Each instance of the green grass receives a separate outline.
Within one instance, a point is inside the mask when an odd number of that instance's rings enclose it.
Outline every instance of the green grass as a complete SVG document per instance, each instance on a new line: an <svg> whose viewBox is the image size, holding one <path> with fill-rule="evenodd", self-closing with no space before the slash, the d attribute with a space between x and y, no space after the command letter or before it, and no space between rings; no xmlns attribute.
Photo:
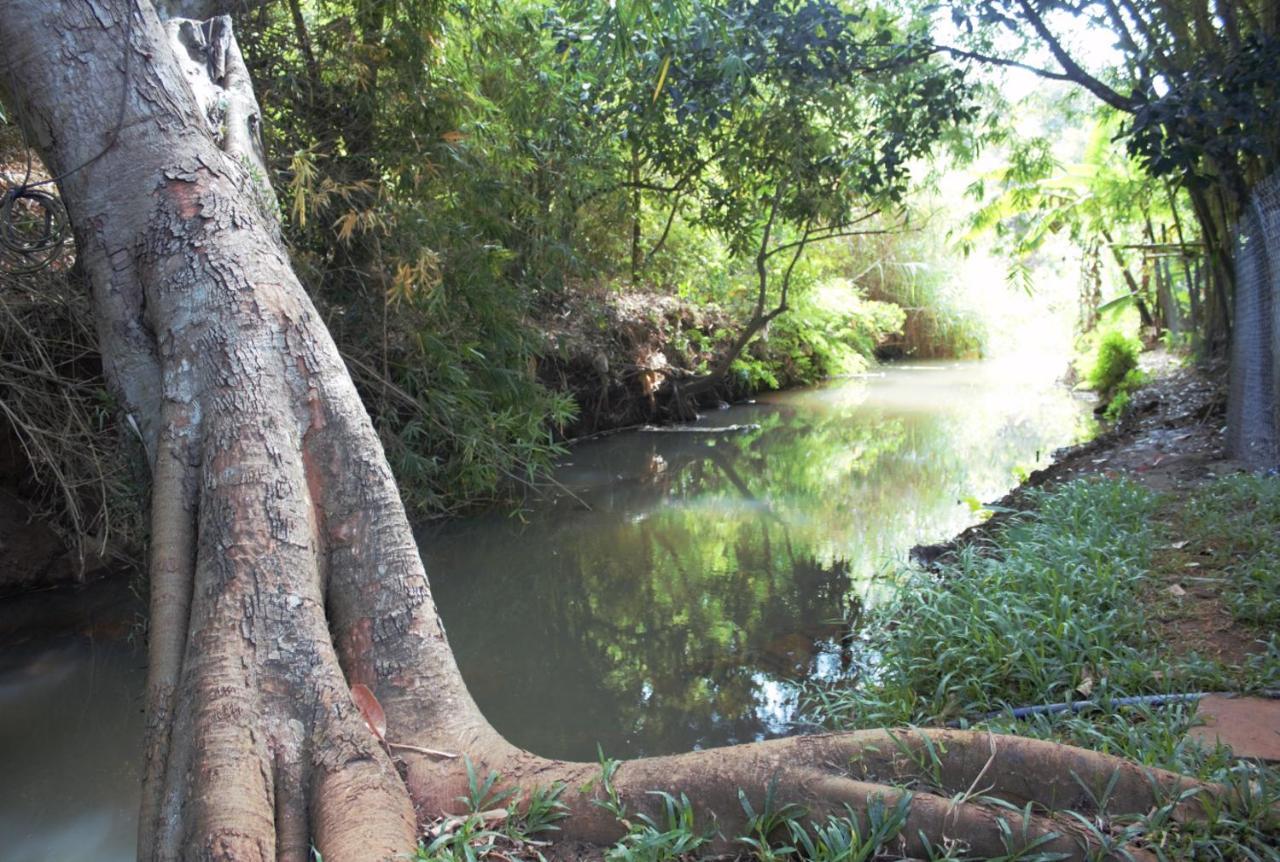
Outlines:
<svg viewBox="0 0 1280 862"><path fill-rule="evenodd" d="M809 712L835 728L850 729L900 723L935 724L952 719L965 723L1010 706L1092 698L1097 706L1079 714L1040 715L1029 720L997 719L980 726L1073 744L1232 786L1237 791L1202 823L1174 824L1165 808L1143 817L1095 824L1118 843L1141 833L1169 859L1280 860L1280 838L1262 829L1265 807L1280 800L1280 770L1232 760L1227 750L1205 750L1184 738L1194 721L1194 706L1114 707L1110 700L1127 695L1215 689L1248 691L1280 684L1280 638L1271 633L1263 650L1237 669L1192 656L1178 658L1154 638L1147 610L1151 593L1165 585L1149 573L1153 552L1173 541L1199 542L1220 558L1226 602L1241 623L1274 626L1280 573L1280 479L1233 475L1200 489L1184 502L1165 500L1125 480L1081 480L1050 492L1032 491L1033 509L999 531L983 554L971 547L941 573L906 572L898 599L872 613L858 683L815 688L807 695ZM1170 528L1153 516L1171 502L1181 515Z"/></svg>
<svg viewBox="0 0 1280 862"><path fill-rule="evenodd" d="M1227 577L1226 602L1235 617L1260 626L1280 627L1280 481L1275 477L1236 475L1220 479L1193 498L1183 510L1183 523L1186 537L1213 554Z"/></svg>
<svg viewBox="0 0 1280 862"><path fill-rule="evenodd" d="M1177 798L1141 816L1077 818L1103 848L1120 848L1136 839L1166 860L1280 860L1280 837L1265 827L1268 808L1280 803L1280 770L1234 759L1223 748L1205 749L1185 738L1195 721L1194 703L1157 707L1118 707L1111 700L1125 695L1216 689L1247 690L1280 686L1280 636L1268 635L1263 649L1237 669L1192 656L1177 658L1155 638L1148 616L1152 592L1167 583L1150 572L1155 552L1181 540L1212 551L1228 605L1244 624L1274 628L1280 554L1280 479L1239 475L1221 479L1182 499L1163 498L1125 480L1079 480L1050 492L1030 491L1032 508L999 528L981 554L971 547L941 573L904 572L898 598L870 612L856 682L811 689L806 698L810 714L841 730L903 724L936 724L948 720L1072 744L1227 785L1232 791L1212 806L1205 821L1178 824L1171 815ZM748 829L735 843L743 858L768 861L892 860L909 801L815 821L770 790L758 811L740 794ZM601 757L602 805L628 827L625 836L605 853L608 862L655 862L699 858L710 835L695 826L695 800L663 794L660 817L630 817L611 787L617 762ZM494 805L496 779L471 776L470 818L424 847L419 859L440 862L494 858L538 859L536 845L523 844L520 821L488 829L474 812ZM1007 715L982 723L979 717L1013 705L1092 699L1090 710L1016 720ZM525 821L554 829L558 791L539 804L551 819L524 814ZM1007 860L1051 859L1022 848L1012 826ZM934 860L959 859L938 848ZM1156 517L1174 509L1172 524Z"/></svg>
<svg viewBox="0 0 1280 862"><path fill-rule="evenodd" d="M814 689L810 694L811 710L828 723L847 728L937 722L979 715L1011 705L1075 699L1081 689L1133 693L1162 690L1149 662L1146 623L1137 608L1154 542L1151 519L1158 505L1155 497L1137 485L1124 482L1078 482L1057 493L1030 492L1035 509L1001 529L988 553L967 547L955 563L938 574L915 570L903 573L897 600L875 612L856 660L863 666L859 685Z"/></svg>

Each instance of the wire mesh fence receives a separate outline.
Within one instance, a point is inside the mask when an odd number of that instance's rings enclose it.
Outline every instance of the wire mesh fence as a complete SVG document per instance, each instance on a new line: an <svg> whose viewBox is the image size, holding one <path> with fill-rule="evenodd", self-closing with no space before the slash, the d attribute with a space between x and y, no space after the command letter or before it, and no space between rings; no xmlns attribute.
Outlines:
<svg viewBox="0 0 1280 862"><path fill-rule="evenodd" d="M1235 257L1236 288L1227 430L1227 445L1231 455L1255 467L1275 467L1280 463L1280 326L1280 174L1276 174L1255 188L1248 208L1238 227Z"/></svg>

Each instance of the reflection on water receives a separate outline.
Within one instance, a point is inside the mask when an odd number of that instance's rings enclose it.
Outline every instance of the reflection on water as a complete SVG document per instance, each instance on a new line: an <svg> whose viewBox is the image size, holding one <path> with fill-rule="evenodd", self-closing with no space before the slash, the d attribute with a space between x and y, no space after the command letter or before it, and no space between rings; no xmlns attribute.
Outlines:
<svg viewBox="0 0 1280 862"><path fill-rule="evenodd" d="M786 733L794 716L797 682L807 677L833 678L846 672L840 623L892 587L875 571L915 543L942 540L973 519L962 498L992 499L1012 484L1014 467L1032 468L1079 434L1086 411L1064 391L1024 381L1030 366L952 365L897 367L865 379L769 398L708 417L700 425L757 424L759 429L737 434L632 433L582 445L557 475L568 492L532 508L521 520L498 515L445 525L420 536L439 604L467 682L487 715L508 737L543 754L593 758L599 741L611 757L681 750ZM76 641L0 651L0 862L132 859L139 787L144 661L127 648Z"/></svg>
<svg viewBox="0 0 1280 862"><path fill-rule="evenodd" d="M1065 390L1033 381L1025 365L949 363L894 367L862 379L767 398L706 417L698 426L758 425L739 434L633 433L582 444L556 474L565 491L516 518L495 515L437 527L419 536L437 600L464 675L485 715L514 742L548 756L593 758L598 742L611 757L670 752L785 734L794 718L798 681L839 676L847 667L839 640L845 621L892 586L876 575L915 544L943 540L974 520L968 500L996 498L1016 482L1015 472L1045 465L1052 450L1085 434L1088 411Z"/></svg>
<svg viewBox="0 0 1280 862"><path fill-rule="evenodd" d="M0 765L0 860L7 862L51 862L55 860L94 860L98 862L128 862L136 857L136 819L139 800L143 717L144 657L123 645L96 645L77 639L33 648L7 647L0 662Z"/></svg>

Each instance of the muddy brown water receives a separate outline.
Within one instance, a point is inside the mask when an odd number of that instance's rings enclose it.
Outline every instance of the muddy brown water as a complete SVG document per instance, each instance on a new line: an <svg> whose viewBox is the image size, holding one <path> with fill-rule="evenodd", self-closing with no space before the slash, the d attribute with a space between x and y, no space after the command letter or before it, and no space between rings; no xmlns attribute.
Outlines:
<svg viewBox="0 0 1280 862"><path fill-rule="evenodd" d="M611 758L671 752L784 735L802 729L796 703L804 680L837 678L849 672L841 637L860 613L893 591L892 567L916 544L943 540L977 519L970 502L996 498L1017 482L1018 472L1046 465L1052 451L1090 433L1088 405L1051 382L1043 367L1011 362L905 364L823 387L776 395L702 417L695 433L631 432L579 445L555 474L561 488L515 515L496 513L421 529L418 537L443 619L467 683L490 721L514 742L548 756L595 759L598 745ZM79 639L5 649L0 666L0 861L133 859L144 658L126 644Z"/></svg>

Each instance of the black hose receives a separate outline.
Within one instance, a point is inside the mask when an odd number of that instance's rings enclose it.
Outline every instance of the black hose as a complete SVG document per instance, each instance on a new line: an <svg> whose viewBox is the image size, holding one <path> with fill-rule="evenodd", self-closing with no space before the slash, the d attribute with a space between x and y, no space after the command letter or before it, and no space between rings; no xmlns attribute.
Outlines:
<svg viewBox="0 0 1280 862"><path fill-rule="evenodd" d="M972 721L979 722L1004 717L1022 719L1044 714L1056 714L1066 712L1076 713L1092 708L1132 706L1159 706L1176 703L1196 702L1210 695L1229 697L1241 696L1239 692L1219 691L1147 695L1113 698L1103 701L1087 700L1024 706L987 713ZM1280 691L1266 690L1255 694L1269 698L1280 698ZM946 727L960 727L967 719L949 721Z"/></svg>

